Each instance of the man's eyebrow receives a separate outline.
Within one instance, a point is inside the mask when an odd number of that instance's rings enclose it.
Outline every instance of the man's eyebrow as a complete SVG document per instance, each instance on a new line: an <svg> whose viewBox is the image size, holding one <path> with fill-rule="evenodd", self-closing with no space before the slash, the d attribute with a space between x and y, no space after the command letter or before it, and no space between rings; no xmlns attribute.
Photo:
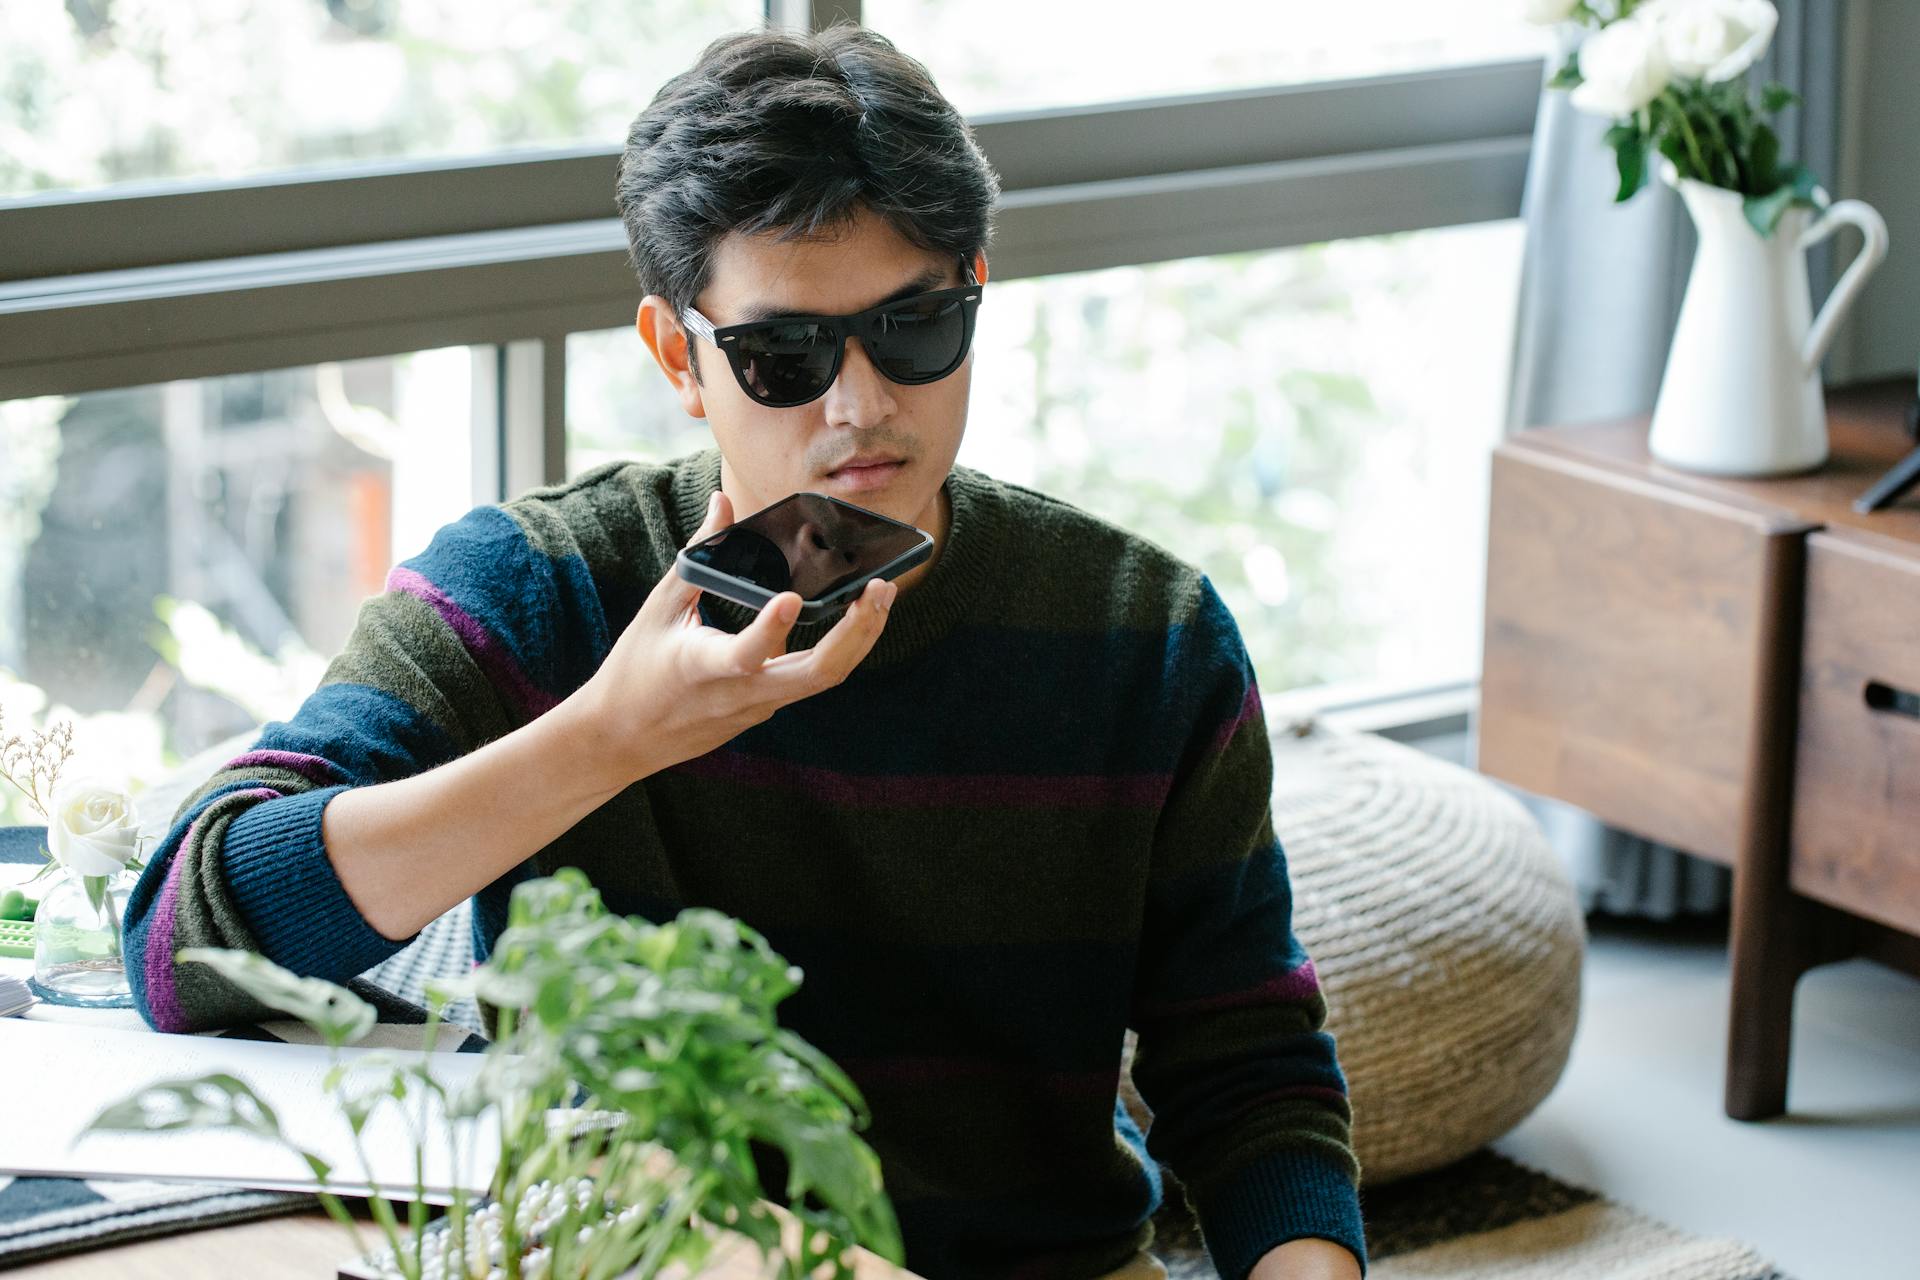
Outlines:
<svg viewBox="0 0 1920 1280"><path fill-rule="evenodd" d="M913 295L931 290L943 284L946 272L938 268L928 267L918 275L884 298L870 305L877 306L902 300ZM798 316L823 314L819 312L757 304L744 308L737 319L731 322L741 324Z"/></svg>

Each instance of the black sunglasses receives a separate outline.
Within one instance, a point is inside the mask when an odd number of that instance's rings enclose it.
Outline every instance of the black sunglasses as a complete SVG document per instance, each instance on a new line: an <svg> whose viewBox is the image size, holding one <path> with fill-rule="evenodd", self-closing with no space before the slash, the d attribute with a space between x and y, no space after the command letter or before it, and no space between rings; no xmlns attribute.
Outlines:
<svg viewBox="0 0 1920 1280"><path fill-rule="evenodd" d="M795 407L823 395L840 371L848 337L859 337L870 359L886 378L906 386L929 383L948 376L962 363L970 346L983 285L973 284L926 292L844 316L809 315L783 317L717 328L694 308L688 307L682 316L688 329L724 351L740 386L756 402L769 407Z"/></svg>

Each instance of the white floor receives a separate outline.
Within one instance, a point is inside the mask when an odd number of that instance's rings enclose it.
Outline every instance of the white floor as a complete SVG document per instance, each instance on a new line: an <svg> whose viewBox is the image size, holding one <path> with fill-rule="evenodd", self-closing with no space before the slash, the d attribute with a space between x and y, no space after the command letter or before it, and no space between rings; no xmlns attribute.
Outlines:
<svg viewBox="0 0 1920 1280"><path fill-rule="evenodd" d="M1676 924L1591 917L1581 1013L1571 1059L1556 1089L1527 1121L1493 1145L1498 1151L1696 1233L1735 1237L1753 1246L1795 1280L1920 1280L1920 981L1865 960L1814 968L1798 984L1787 1116L1753 1124L1727 1119L1721 1108L1728 990L1725 916Z"/></svg>

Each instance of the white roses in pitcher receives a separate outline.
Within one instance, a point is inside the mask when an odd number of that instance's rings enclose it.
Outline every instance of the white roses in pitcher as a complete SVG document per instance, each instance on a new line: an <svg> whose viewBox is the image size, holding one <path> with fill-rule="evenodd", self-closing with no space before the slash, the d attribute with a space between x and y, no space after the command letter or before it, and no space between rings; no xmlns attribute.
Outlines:
<svg viewBox="0 0 1920 1280"><path fill-rule="evenodd" d="M1537 23L1572 21L1595 30L1548 82L1548 87L1570 89L1575 108L1616 119L1605 139L1615 152L1620 179L1617 201L1627 200L1648 180L1650 156L1656 151L1671 163L1675 178L1689 178L1741 193L1747 220L1768 236L1789 205L1821 209L1823 198L1813 174L1800 164L1781 164L1779 137L1760 116L1777 112L1799 99L1782 84L1767 84L1761 92L1758 112L1749 101L1741 77L1762 57L1777 27L1778 13L1770 0L1520 0L1524 16Z"/></svg>
<svg viewBox="0 0 1920 1280"><path fill-rule="evenodd" d="M1571 97L1576 108L1604 115L1620 115L1639 110L1659 95L1674 77L1693 77L1710 84L1725 81L1746 71L1762 55L1777 26L1778 14L1770 0L1644 0L1602 27L1585 45L1580 62L1583 82ZM1548 24L1575 18L1593 9L1579 0L1526 0L1525 15L1530 22Z"/></svg>
<svg viewBox="0 0 1920 1280"><path fill-rule="evenodd" d="M1633 19L1651 27L1657 34L1666 59L1675 75L1697 77L1708 83L1719 83L1742 73L1756 62L1770 41L1779 17L1770 0L1648 0L1633 11Z"/></svg>
<svg viewBox="0 0 1920 1280"><path fill-rule="evenodd" d="M1630 114L1646 106L1668 87L1671 71L1658 30L1637 21L1621 21L1599 30L1585 42L1580 54L1581 83L1574 88L1570 97L1575 107L1591 113L1613 116Z"/></svg>

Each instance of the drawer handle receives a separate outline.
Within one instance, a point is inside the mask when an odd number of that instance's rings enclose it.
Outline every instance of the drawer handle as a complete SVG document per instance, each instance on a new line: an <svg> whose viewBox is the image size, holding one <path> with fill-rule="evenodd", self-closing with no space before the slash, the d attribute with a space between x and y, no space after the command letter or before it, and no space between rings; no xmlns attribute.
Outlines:
<svg viewBox="0 0 1920 1280"><path fill-rule="evenodd" d="M1868 706L1874 710L1920 719L1920 693L1899 689L1879 681L1870 681L1865 685L1864 697Z"/></svg>

